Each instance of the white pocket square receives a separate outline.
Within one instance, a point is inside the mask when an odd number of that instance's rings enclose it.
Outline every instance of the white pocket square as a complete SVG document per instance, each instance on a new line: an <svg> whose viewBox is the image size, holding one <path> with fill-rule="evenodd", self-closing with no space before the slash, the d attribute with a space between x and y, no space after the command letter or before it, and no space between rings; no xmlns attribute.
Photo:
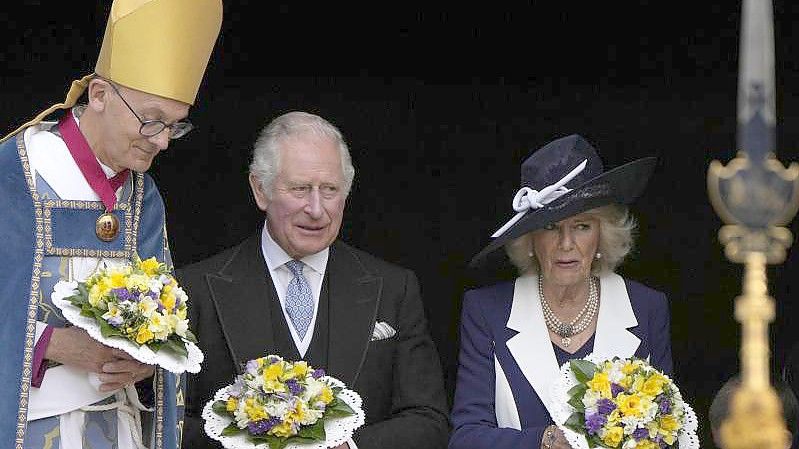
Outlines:
<svg viewBox="0 0 799 449"><path fill-rule="evenodd" d="M376 323L371 337L371 341L375 341L387 339L392 337L396 334L396 330L387 323L382 321Z"/></svg>

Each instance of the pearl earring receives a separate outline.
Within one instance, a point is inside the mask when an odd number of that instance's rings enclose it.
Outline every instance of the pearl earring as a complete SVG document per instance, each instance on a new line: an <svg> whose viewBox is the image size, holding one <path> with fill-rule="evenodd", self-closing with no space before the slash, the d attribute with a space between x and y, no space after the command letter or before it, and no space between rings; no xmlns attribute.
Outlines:
<svg viewBox="0 0 799 449"><path fill-rule="evenodd" d="M595 254L595 258L597 259L601 259L602 255L600 252L598 252Z"/></svg>
<svg viewBox="0 0 799 449"><path fill-rule="evenodd" d="M534 254L533 251L529 251L528 253L528 257L531 258L535 255Z"/></svg>

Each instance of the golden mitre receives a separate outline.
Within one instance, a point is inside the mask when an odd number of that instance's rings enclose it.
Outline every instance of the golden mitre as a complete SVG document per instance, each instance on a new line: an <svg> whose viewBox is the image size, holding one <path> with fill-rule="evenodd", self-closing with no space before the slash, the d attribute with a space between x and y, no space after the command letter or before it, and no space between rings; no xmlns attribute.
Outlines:
<svg viewBox="0 0 799 449"><path fill-rule="evenodd" d="M73 107L85 89L90 79L95 76L106 78L126 87L190 104L194 102L214 45L221 29L222 11L222 0L113 0L99 56L93 73L73 82L63 103L53 105L8 135L15 134L22 129L37 123L56 110Z"/></svg>

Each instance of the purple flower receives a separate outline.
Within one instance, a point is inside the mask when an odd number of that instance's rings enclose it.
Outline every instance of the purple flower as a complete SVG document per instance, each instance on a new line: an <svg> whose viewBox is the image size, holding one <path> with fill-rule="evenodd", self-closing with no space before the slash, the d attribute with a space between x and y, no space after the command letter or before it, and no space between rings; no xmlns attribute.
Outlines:
<svg viewBox="0 0 799 449"><path fill-rule="evenodd" d="M228 390L229 395L236 398L240 397L244 389L244 381L242 376L237 376L234 382Z"/></svg>
<svg viewBox="0 0 799 449"><path fill-rule="evenodd" d="M298 382L296 379L288 379L285 383L286 383L286 385L289 389L290 393L295 396L299 395L303 390L303 388Z"/></svg>
<svg viewBox="0 0 799 449"><path fill-rule="evenodd" d="M259 366L257 361L255 360L250 360L246 363L246 367L245 369L247 373L253 375L257 375Z"/></svg>
<svg viewBox="0 0 799 449"><path fill-rule="evenodd" d="M131 301L135 300L135 296L125 288L117 288L111 290L112 294L116 296L120 301Z"/></svg>
<svg viewBox="0 0 799 449"><path fill-rule="evenodd" d="M315 379L319 379L319 378L324 376L325 375L325 371L322 369L317 369L312 372L312 377Z"/></svg>
<svg viewBox="0 0 799 449"><path fill-rule="evenodd" d="M633 432L632 436L636 439L634 440L639 441L641 440L649 437L649 432L647 429L643 428L638 428Z"/></svg>
<svg viewBox="0 0 799 449"><path fill-rule="evenodd" d="M606 416L612 412L617 406L610 400L604 398L597 401L597 405L599 414Z"/></svg>
<svg viewBox="0 0 799 449"><path fill-rule="evenodd" d="M589 435L597 435L600 429L605 425L607 418L601 414L597 413L598 414L587 415L585 422L585 427Z"/></svg>
<svg viewBox="0 0 799 449"><path fill-rule="evenodd" d="M619 393L620 393L624 391L624 387L616 383L611 383L611 394L614 399Z"/></svg>
<svg viewBox="0 0 799 449"><path fill-rule="evenodd" d="M277 357L275 356L271 356L267 358L267 360L270 365L275 363L279 361L280 359Z"/></svg>
<svg viewBox="0 0 799 449"><path fill-rule="evenodd" d="M659 402L659 413L663 414L667 414L670 413L671 409L671 404L669 400L665 398Z"/></svg>
<svg viewBox="0 0 799 449"><path fill-rule="evenodd" d="M266 420L262 420L249 423L247 425L249 433L257 435L259 434L263 434L267 432L280 423L280 419L277 417L273 417Z"/></svg>
<svg viewBox="0 0 799 449"><path fill-rule="evenodd" d="M118 316L112 316L106 319L106 321L110 324L115 327L119 327L123 322L124 321L122 316L120 315L116 315Z"/></svg>

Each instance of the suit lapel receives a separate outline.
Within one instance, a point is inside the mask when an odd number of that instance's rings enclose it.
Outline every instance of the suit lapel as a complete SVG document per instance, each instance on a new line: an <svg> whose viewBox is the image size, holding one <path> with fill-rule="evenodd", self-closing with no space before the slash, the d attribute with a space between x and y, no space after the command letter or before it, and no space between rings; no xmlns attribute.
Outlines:
<svg viewBox="0 0 799 449"><path fill-rule="evenodd" d="M274 351L274 338L271 322L271 315L268 301L278 301L275 290L261 251L260 231L243 242L237 251L219 272L205 274L212 300L216 308L222 330L226 339L229 350L238 371L247 360L267 355L268 351Z"/></svg>
<svg viewBox="0 0 799 449"><path fill-rule="evenodd" d="M601 293L599 313L597 321L593 354L606 359L615 356L624 358L633 357L640 343L640 339L627 328L636 327L638 323L632 308L626 285L622 277L614 273L600 276Z"/></svg>
<svg viewBox="0 0 799 449"><path fill-rule="evenodd" d="M382 278L371 274L350 248L336 241L331 247L330 257L326 274L329 291L329 331L328 372L349 385L354 385L360 372L372 334L381 297L382 285Z"/></svg>
<svg viewBox="0 0 799 449"><path fill-rule="evenodd" d="M538 292L538 275L518 277L515 283L513 301L507 327L518 332L505 343L524 376L536 392L552 417L553 412L550 388L554 380L559 374L559 368L544 319Z"/></svg>

